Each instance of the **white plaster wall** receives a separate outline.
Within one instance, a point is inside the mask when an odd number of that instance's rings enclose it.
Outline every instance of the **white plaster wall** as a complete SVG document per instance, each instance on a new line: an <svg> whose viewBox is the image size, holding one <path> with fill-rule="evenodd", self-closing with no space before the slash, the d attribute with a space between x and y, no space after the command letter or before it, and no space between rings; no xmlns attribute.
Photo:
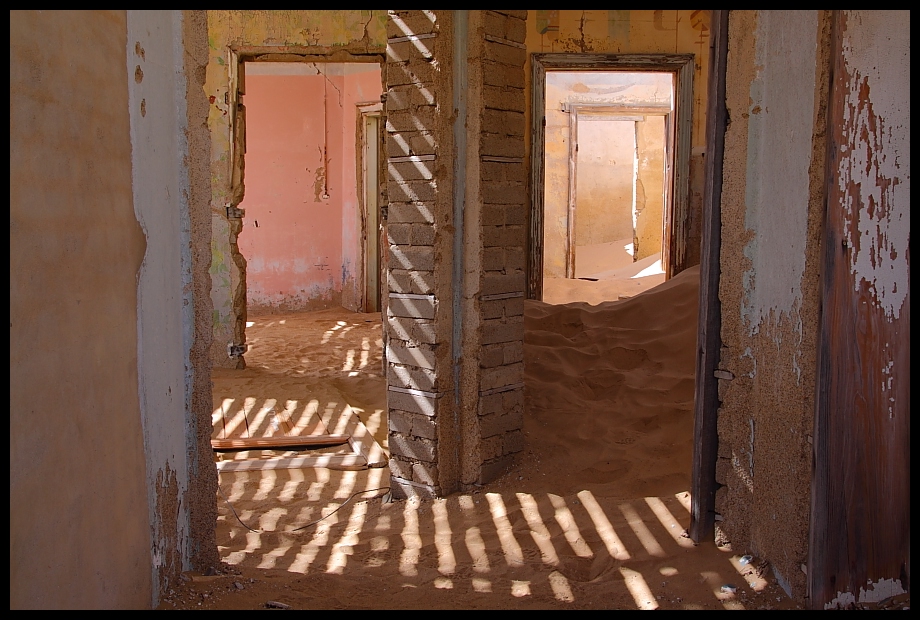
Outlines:
<svg viewBox="0 0 920 620"><path fill-rule="evenodd" d="M10 11L10 199L9 284L10 296L9 525L10 609L135 609L149 606L151 599L151 538L148 525L146 475L138 383L136 275L142 264L146 242L133 210L125 11L22 11Z"/></svg>
<svg viewBox="0 0 920 620"><path fill-rule="evenodd" d="M751 263L744 275L744 295L742 305L742 319L749 335L759 332L765 320L779 321L782 315L798 315L802 299L801 283L805 268L809 190L809 168L812 150L812 130L814 119L815 60L818 30L818 11L766 11L758 11L755 56L756 76L750 87L749 124L745 205L745 227L753 233L743 252ZM801 339L801 322L796 330Z"/></svg>
<svg viewBox="0 0 920 620"><path fill-rule="evenodd" d="M127 15L127 50L134 209L147 240L146 254L138 275L138 352L139 388L146 457L149 510L152 540L154 597L158 598L158 586L171 568L167 563L177 561L175 549L179 545L179 570L189 569L188 536L188 506L183 502L177 507L165 499L158 510L158 499L167 493L166 485L175 482L177 498L183 498L190 482L187 461L190 409L192 318L190 255L186 122L183 60L182 15L180 11L131 11ZM165 522L161 509L178 510L178 521L171 514Z"/></svg>

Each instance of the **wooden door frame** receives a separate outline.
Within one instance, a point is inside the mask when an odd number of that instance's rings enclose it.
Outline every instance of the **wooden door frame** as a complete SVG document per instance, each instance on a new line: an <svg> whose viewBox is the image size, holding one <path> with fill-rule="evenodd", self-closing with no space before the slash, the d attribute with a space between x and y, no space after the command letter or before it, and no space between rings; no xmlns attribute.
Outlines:
<svg viewBox="0 0 920 620"><path fill-rule="evenodd" d="M612 120L637 122L637 117L653 116L664 116L666 134L664 148L668 165L663 182L664 188L664 205L668 202L670 189L673 182L672 173L675 166L673 148L673 123L674 115L671 106L642 106L608 103L579 103L563 104L563 110L569 114L569 177L567 219L567 232L565 250L566 278L575 278L576 268L575 261L577 181L578 155L578 124L580 119L604 116ZM667 242L662 235L662 246ZM664 227L664 213L662 216L662 227ZM635 194L632 201L635 209ZM634 175L639 173L634 169Z"/></svg>
<svg viewBox="0 0 920 620"><path fill-rule="evenodd" d="M546 71L610 71L665 72L675 75L674 120L674 169L671 197L664 209L665 229L668 233L667 240L663 245L662 265L667 279L687 266L681 263L686 258L689 229L689 164L691 145L694 54L591 54L569 53L534 53L531 57L531 137L531 206L527 269L527 298L542 299L543 289L544 194L545 116Z"/></svg>
<svg viewBox="0 0 920 620"><path fill-rule="evenodd" d="M356 171L359 218L359 235L361 262L360 267L360 280L362 282L359 305L366 313L380 310L381 284L381 251L379 230L381 226L380 209L380 150L382 129L383 103L378 102L360 102L356 104L358 156L356 158ZM372 139L377 141L377 203L374 207L377 213L377 227L372 231L369 224L369 206L367 202L366 178L369 170L366 158L366 149ZM377 278L377 297L374 301L368 298L368 245L372 235L377 241L377 258L376 262ZM368 137L366 130L366 121L367 117L376 117L378 121L378 136Z"/></svg>
<svg viewBox="0 0 920 620"><path fill-rule="evenodd" d="M230 110L229 126L230 152L228 165L231 184L231 196L226 205L227 220L245 220L245 211L238 208L244 197L245 159L245 144L246 134L244 97L245 93L245 63L282 62L310 64L355 64L359 63L378 64L381 72L381 104L387 91L386 80L386 56L382 53L354 53L340 50L332 51L324 47L308 46L289 46L283 54L279 54L277 48L270 46L242 46L232 43L228 48L228 85L227 100ZM233 345L245 351L246 333L247 302L244 286L242 299L234 298L232 310L240 333L240 342ZM381 156L378 169L379 179L385 179L386 169ZM239 268L245 278L247 266L244 259ZM386 110L384 105L381 114L381 122L385 123ZM384 224L386 219L385 207L381 215ZM381 135L380 149L385 146ZM382 298L381 305L387 303Z"/></svg>
<svg viewBox="0 0 920 620"><path fill-rule="evenodd" d="M717 376L721 350L721 306L719 298L721 230L721 204L724 139L727 122L727 112L725 98L728 43L728 10L713 10L710 22L710 58L707 106L705 181L703 199L697 352L695 382L693 451L691 481L691 518L689 530L690 538L696 543L714 539L716 478L716 465L718 454L718 440L717 421L719 404Z"/></svg>

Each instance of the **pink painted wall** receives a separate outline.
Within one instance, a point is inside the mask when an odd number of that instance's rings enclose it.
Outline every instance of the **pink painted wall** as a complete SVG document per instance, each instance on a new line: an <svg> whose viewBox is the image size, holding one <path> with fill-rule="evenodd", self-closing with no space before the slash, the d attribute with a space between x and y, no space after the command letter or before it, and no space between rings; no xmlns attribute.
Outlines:
<svg viewBox="0 0 920 620"><path fill-rule="evenodd" d="M247 64L245 105L247 118L245 167L244 228L239 237L239 249L247 261L247 304L252 311L307 310L341 305L357 310L361 286L355 268L361 261L361 219L358 211L356 165L356 102L379 101L381 90L379 65L275 63Z"/></svg>

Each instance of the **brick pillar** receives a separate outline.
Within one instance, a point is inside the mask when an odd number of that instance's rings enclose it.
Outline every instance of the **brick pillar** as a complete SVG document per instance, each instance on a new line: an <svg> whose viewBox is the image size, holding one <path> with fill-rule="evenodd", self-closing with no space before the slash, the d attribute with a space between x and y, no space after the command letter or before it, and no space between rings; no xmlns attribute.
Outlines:
<svg viewBox="0 0 920 620"><path fill-rule="evenodd" d="M525 218L524 121L524 43L526 11L392 11L388 23L387 73L388 243L387 357L390 464L396 494L442 495L493 479L510 465L513 454L523 448L523 326Z"/></svg>
<svg viewBox="0 0 920 620"><path fill-rule="evenodd" d="M449 12L415 11L390 11L387 27L387 61L386 134L388 213L386 228L389 251L387 270L387 368L390 463L394 495L419 494L432 497L452 492L456 487L449 453L439 439L452 426L450 350L451 317L450 308L452 235L450 231L451 204L450 131L451 90L444 64L448 63L451 44Z"/></svg>
<svg viewBox="0 0 920 620"><path fill-rule="evenodd" d="M468 107L469 150L465 220L467 234L465 268L467 279L464 295L464 353L473 353L462 374L464 410L470 412L464 434L470 442L462 476L464 485L486 483L509 468L514 454L523 449L523 302L525 294L526 195L524 158L524 76L526 11L471 11L469 23L469 102Z"/></svg>

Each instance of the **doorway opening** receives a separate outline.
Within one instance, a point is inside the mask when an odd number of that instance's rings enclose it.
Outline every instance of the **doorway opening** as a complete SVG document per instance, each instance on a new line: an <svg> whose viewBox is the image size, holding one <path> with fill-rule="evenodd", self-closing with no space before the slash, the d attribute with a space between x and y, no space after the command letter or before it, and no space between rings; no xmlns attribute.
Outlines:
<svg viewBox="0 0 920 620"><path fill-rule="evenodd" d="M545 152L544 223L544 293L548 301L562 300L570 288L556 284L559 277L605 283L606 295L613 299L628 297L665 281L661 259L667 238L663 235L664 207L668 200L673 157L670 127L673 105L673 75L668 73L550 71L546 75L547 129ZM559 191L564 183L568 192Z"/></svg>
<svg viewBox="0 0 920 620"><path fill-rule="evenodd" d="M237 245L246 262L247 311L262 313L315 310L339 307L358 312L379 310L379 168L381 69L377 63L244 62L240 73L244 78L245 113L243 154L246 188L239 206L245 216Z"/></svg>
<svg viewBox="0 0 920 620"><path fill-rule="evenodd" d="M316 468L360 470L385 466L386 414L380 284L383 219L380 215L383 74L379 56L348 62L328 62L315 56L280 62L239 55L231 70L231 93L236 99L232 118L234 195L239 202L227 211L241 220L237 243L246 284L243 308L246 370L214 369L212 448L221 453L217 466L221 473Z"/></svg>
<svg viewBox="0 0 920 620"><path fill-rule="evenodd" d="M697 338L698 268L683 265L676 248L689 242L687 229L693 57L689 55L534 54L532 58L531 227L529 241L528 299L524 305L525 402L533 423L527 428L531 442L564 448L557 467L600 496L673 496L687 489L692 457L695 346Z"/></svg>
<svg viewBox="0 0 920 620"><path fill-rule="evenodd" d="M381 221L379 214L381 205L380 192L380 138L382 131L382 102L358 104L358 156L357 169L358 191L365 241L362 245L364 282L363 311L368 312L379 312L381 308L381 254L382 240L380 235Z"/></svg>
<svg viewBox="0 0 920 620"><path fill-rule="evenodd" d="M533 61L532 207L529 252L528 297L560 304L578 292L592 303L629 297L664 281L683 269L680 249L687 247L688 192L693 61L690 55L620 55L534 54ZM573 281L603 282L589 288Z"/></svg>

